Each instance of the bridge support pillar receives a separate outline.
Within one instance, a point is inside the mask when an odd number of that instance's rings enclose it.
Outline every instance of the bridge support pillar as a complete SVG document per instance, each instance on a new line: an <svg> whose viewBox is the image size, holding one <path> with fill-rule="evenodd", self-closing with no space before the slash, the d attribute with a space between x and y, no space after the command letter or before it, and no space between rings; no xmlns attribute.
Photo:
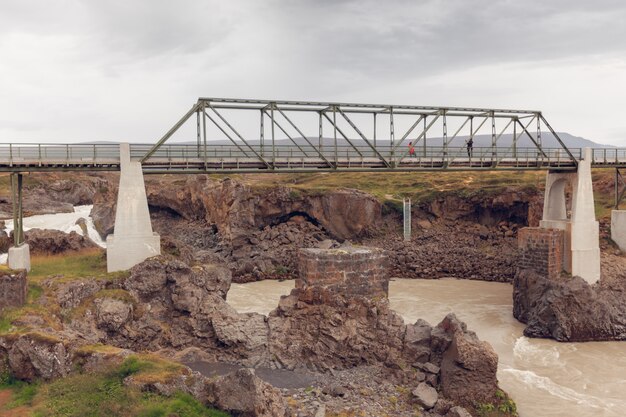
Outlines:
<svg viewBox="0 0 626 417"><path fill-rule="evenodd" d="M12 199L14 228L13 235L14 246L9 248L8 253L8 266L12 269L23 269L30 271L31 267L29 245L24 242L23 219L22 196L22 188L23 178L21 173L12 173L11 178Z"/></svg>
<svg viewBox="0 0 626 417"><path fill-rule="evenodd" d="M543 228L553 228L565 231L563 265L563 269L575 276L579 276L591 284L599 280L600 276L599 224L595 217L595 212L591 173L591 149L585 149L584 159L579 162L577 173L554 173L550 172L547 174L544 204L543 219L539 225ZM568 219L565 190L567 184L571 185L572 194L571 207L571 215Z"/></svg>
<svg viewBox="0 0 626 417"><path fill-rule="evenodd" d="M130 161L130 144L120 144L120 178L117 202L114 233L107 237L107 271L111 272L129 269L146 259L160 254L160 236L152 231L152 230L141 163L137 161Z"/></svg>

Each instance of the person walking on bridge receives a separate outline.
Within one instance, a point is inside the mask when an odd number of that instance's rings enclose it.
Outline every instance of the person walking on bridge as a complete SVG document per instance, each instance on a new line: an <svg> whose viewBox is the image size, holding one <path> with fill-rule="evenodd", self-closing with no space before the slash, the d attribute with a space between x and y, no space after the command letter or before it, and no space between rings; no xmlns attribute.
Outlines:
<svg viewBox="0 0 626 417"><path fill-rule="evenodd" d="M409 142L408 147L408 152L410 157L415 157L415 149L413 144L411 143L413 142Z"/></svg>
<svg viewBox="0 0 626 417"><path fill-rule="evenodd" d="M473 138L470 136L467 142L467 153L469 158L471 159L473 151Z"/></svg>

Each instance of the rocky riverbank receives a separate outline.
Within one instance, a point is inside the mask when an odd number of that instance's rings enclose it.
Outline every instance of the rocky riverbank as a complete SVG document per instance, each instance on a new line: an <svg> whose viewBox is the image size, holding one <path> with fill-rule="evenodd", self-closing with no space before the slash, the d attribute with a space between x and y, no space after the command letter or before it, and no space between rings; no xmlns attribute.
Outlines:
<svg viewBox="0 0 626 417"><path fill-rule="evenodd" d="M77 279L66 281L52 278L43 282L43 293L37 301L40 308L24 310L11 324L15 330L0 336L0 352L12 374L22 379L55 379L72 374L78 365L91 367L110 361L119 361L137 351L158 352L162 355L231 363L250 367L261 366L280 369L304 369L324 377L325 382L309 389L278 390L259 380L253 373L241 371L224 377L221 385L187 369L157 382L131 377L124 383L165 394L182 389L206 403L237 414L235 404L244 404L250 416L315 416L323 403L328 412L340 412L346 409L360 410L367 415L413 416L417 406L424 416L456 416L479 405L504 401L498 393L496 374L497 357L489 345L481 341L451 314L435 327L421 321L408 325L389 307L384 285L373 290L378 294L345 292L354 287L319 286L309 282L299 285L269 316L236 313L225 301L231 278L228 269L214 265L201 264L189 266L177 260L161 257L148 260L132 269L129 275L110 279ZM112 345L119 349L113 356L89 347L101 344Z"/></svg>
<svg viewBox="0 0 626 417"><path fill-rule="evenodd" d="M530 337L552 338L562 342L600 341L607 340L626 340L626 260L622 257L603 253L602 260L602 275L600 281L591 285L579 277L573 277L563 274L557 279L552 279L531 269L520 269L515 277L513 298L514 302L513 314L515 318L527 325L524 334Z"/></svg>

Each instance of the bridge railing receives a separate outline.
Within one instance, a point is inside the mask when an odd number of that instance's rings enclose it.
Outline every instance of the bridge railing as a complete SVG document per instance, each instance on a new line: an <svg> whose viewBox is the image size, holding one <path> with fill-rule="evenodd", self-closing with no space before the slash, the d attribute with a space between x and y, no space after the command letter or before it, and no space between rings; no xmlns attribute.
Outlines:
<svg viewBox="0 0 626 417"><path fill-rule="evenodd" d="M594 148L592 151L592 164L599 165L622 165L626 163L626 149L614 148Z"/></svg>
<svg viewBox="0 0 626 417"><path fill-rule="evenodd" d="M119 161L119 144L9 144L0 144L0 163L17 164L26 163L49 164L53 163L56 164L64 163L68 164L87 163L94 163L98 161Z"/></svg>
<svg viewBox="0 0 626 417"><path fill-rule="evenodd" d="M309 161L322 160L331 164L337 161L358 160L374 160L385 161L396 164L410 164L417 161L448 162L502 162L526 164L533 162L548 163L556 166L572 164L571 158L563 148L530 148L474 147L469 156L467 147L416 146L413 156L409 155L408 147L393 147L389 145L379 145L374 148L366 145L345 145L323 144L315 146L305 145L282 144L273 146L256 144L248 146L241 144L207 144L207 146L192 144L165 144L155 151L147 162L153 164L169 161L178 163L223 160L293 161L295 162L305 160ZM131 145L131 158L141 159L152 145ZM578 160L582 154L581 148L569 149Z"/></svg>
<svg viewBox="0 0 626 417"><path fill-rule="evenodd" d="M259 164L291 167L299 163L318 168L342 166L349 167L359 163L374 167L388 166L425 167L492 165L505 164L510 167L530 167L535 166L572 167L572 160L564 149L501 147L474 147L469 157L467 147L435 146L416 146L414 156L409 155L407 146L393 147L388 144L378 145L374 148L367 145L330 144L326 143L312 145L278 144L273 147L269 144L221 144L208 142L206 146L194 144L164 144L145 163L151 166L179 166L187 164L198 166L203 163L230 162L252 165ZM0 144L0 165L73 165L78 166L115 164L119 163L119 144ZM626 163L626 149L595 149L593 155L596 162L619 161ZM153 145L147 144L131 144L131 158L140 160ZM578 148L569 149L577 160L582 157L582 150Z"/></svg>

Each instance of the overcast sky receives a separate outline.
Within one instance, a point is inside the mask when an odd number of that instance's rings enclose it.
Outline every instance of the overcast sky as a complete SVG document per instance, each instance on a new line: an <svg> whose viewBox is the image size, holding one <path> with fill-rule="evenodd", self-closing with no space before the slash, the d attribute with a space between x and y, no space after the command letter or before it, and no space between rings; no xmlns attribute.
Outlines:
<svg viewBox="0 0 626 417"><path fill-rule="evenodd" d="M106 0L0 0L0 142L70 142L93 140L155 141L201 96L272 99L284 99L540 109L555 129L603 143L626 146L626 0L428 0L420 1L342 0L222 0Z"/></svg>

